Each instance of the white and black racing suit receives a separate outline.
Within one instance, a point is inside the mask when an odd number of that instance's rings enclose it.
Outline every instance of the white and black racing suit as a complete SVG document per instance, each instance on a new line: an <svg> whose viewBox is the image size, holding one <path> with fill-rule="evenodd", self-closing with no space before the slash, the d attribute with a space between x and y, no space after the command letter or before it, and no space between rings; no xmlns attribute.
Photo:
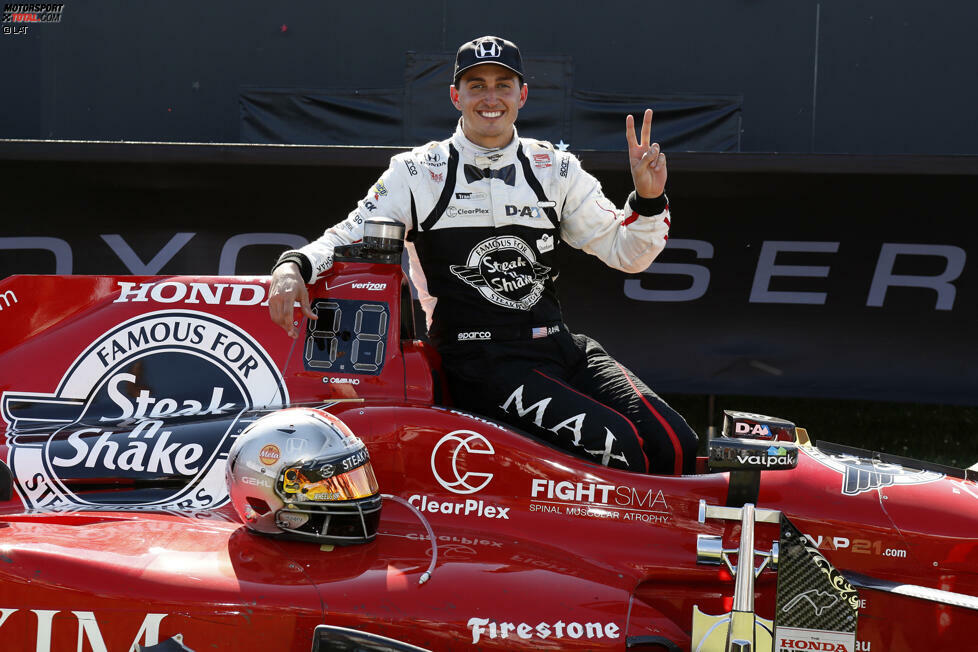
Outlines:
<svg viewBox="0 0 978 652"><path fill-rule="evenodd" d="M565 244L595 255L611 267L633 273L645 270L666 245L670 219L665 196L647 201L632 194L623 211L605 197L597 180L582 169L576 157L542 141L515 137L508 146L490 151L468 141L459 126L451 139L430 143L393 157L389 168L343 222L327 230L321 238L279 259L298 263L306 282L314 282L331 268L334 246L360 241L366 218L388 216L405 224L411 277L425 312L430 338L441 354L453 403L508 422L557 445L606 465L643 472L680 473L694 469L697 437L683 419L590 338L571 334L564 325L556 292L556 250Z"/></svg>

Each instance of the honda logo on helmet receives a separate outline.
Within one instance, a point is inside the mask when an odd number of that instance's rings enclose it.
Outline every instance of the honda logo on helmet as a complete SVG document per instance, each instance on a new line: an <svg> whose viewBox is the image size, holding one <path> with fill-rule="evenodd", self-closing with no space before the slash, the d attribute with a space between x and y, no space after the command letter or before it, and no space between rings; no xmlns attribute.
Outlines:
<svg viewBox="0 0 978 652"><path fill-rule="evenodd" d="M492 41L483 41L478 43L475 49L475 56L480 59L487 58L498 58L501 54L501 49L499 45Z"/></svg>

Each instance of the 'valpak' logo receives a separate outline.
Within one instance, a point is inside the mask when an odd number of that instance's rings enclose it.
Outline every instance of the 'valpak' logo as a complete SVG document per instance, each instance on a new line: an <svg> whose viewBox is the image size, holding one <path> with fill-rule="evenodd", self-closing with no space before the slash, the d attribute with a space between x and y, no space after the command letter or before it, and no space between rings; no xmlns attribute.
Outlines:
<svg viewBox="0 0 978 652"><path fill-rule="evenodd" d="M132 318L95 339L71 364L53 393L3 392L0 409L8 427L9 462L18 492L26 508L65 509L75 506L124 506L169 509L206 509L227 501L223 464L234 438L244 427L242 414L250 408L287 405L288 395L283 379L267 353L251 336L226 320L196 311L160 311ZM107 480L119 481L128 491L106 488Z"/></svg>
<svg viewBox="0 0 978 652"><path fill-rule="evenodd" d="M540 300L550 268L537 262L535 251L522 239L511 236L500 236L486 239L474 247L469 254L466 265L453 265L449 268L454 275L480 292L485 299L497 305L518 310L529 310Z"/></svg>
<svg viewBox="0 0 978 652"><path fill-rule="evenodd" d="M756 466L774 467L779 466L794 466L797 462L797 457L783 447L777 447L771 446L766 451L766 455L737 455L738 463Z"/></svg>

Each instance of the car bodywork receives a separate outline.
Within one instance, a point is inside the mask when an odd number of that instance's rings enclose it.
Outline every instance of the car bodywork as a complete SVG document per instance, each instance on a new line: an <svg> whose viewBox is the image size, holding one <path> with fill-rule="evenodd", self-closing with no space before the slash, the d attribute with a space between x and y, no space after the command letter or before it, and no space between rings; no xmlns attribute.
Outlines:
<svg viewBox="0 0 978 652"><path fill-rule="evenodd" d="M409 291L398 264L354 257L338 261L327 279L310 288L319 320L302 320L303 336L294 342L267 318L268 277L9 277L0 286L9 300L0 315L0 382L4 428L0 455L9 468L8 498L0 506L0 633L6 650L263 650L355 649L335 642L345 634L377 637L363 649L467 649L771 649L764 637L734 648L732 623L749 613L751 630L773 627L781 613L808 611L817 631L822 614L844 600L859 614L854 638L772 638L774 650L872 650L969 649L978 618L978 485L964 473L837 446L813 445L802 428L734 454L722 447L691 476L643 476L592 464L488 419L452 407L432 348L416 339ZM378 538L369 544L341 548L266 537L247 531L228 504L223 465L232 441L247 425L270 410L297 404L322 407L343 420L367 445L385 500ZM831 565L834 590L784 588L785 544L794 541ZM769 439L773 421L742 414L740 434ZM714 626L693 616L724 621L722 641L709 639Z"/></svg>

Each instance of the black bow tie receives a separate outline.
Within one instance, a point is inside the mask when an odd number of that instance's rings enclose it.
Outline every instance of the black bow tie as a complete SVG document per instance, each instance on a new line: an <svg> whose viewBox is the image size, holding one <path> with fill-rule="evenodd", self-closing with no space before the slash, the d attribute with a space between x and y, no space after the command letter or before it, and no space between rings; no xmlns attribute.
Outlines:
<svg viewBox="0 0 978 652"><path fill-rule="evenodd" d="M504 166L499 169L481 168L468 164L464 164L464 170L466 181L470 183L482 179L490 179L494 178L502 180L506 185L515 186L515 179L516 173L515 168L515 164L511 164Z"/></svg>

